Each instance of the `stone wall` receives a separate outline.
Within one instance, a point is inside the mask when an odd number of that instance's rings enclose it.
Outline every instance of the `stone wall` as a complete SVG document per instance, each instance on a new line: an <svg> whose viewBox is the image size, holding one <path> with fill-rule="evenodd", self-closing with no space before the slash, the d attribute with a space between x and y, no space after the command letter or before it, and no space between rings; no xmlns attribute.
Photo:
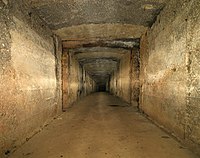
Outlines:
<svg viewBox="0 0 200 158"><path fill-rule="evenodd" d="M139 49L138 49L134 48L136 49L131 50L130 63L130 89L131 87L130 93L131 97L130 101L132 105L137 106L139 105L139 101L140 87L140 82L139 78L140 70L140 61L139 63L140 58L140 54Z"/></svg>
<svg viewBox="0 0 200 158"><path fill-rule="evenodd" d="M80 66L78 62L75 58L73 54L69 53L69 67L68 84L69 85L68 88L69 95L68 100L69 100L68 103L70 107L72 104L73 103L80 97L80 93L81 87L82 86L80 80L81 82L82 75L82 71Z"/></svg>
<svg viewBox="0 0 200 158"><path fill-rule="evenodd" d="M60 61L61 55L61 46L58 38L53 34L42 20L33 12L29 8L24 2L20 0L9 2L0 0L0 53L0 111L0 157L8 153L27 140L34 134L48 121L61 112L61 65Z"/></svg>
<svg viewBox="0 0 200 158"><path fill-rule="evenodd" d="M200 73L199 69L200 51L199 52L200 44L200 2L195 0L189 1L183 1L173 0L175 1L170 1L158 17L157 20L150 30L142 37L141 44L141 52L140 59L141 57L140 76L141 87L140 100L140 108L155 121L164 126L164 128L183 140L193 147L193 149L199 150L200 138L200 126L199 122L200 118L199 97Z"/></svg>
<svg viewBox="0 0 200 158"><path fill-rule="evenodd" d="M83 77L84 75L83 82L84 85L82 90L83 96L85 96L93 92L95 92L96 88L96 83L89 75L84 69L84 67L83 69L84 71L82 72L84 72Z"/></svg>
<svg viewBox="0 0 200 158"><path fill-rule="evenodd" d="M134 102L138 102L139 96L139 55L139 51L137 50L133 50L129 53L125 54L120 61L118 68L118 70L114 71L112 77L111 75L110 84L110 92L115 95L118 96L127 102L132 104ZM132 105L137 105L135 104L134 104Z"/></svg>
<svg viewBox="0 0 200 158"><path fill-rule="evenodd" d="M114 71L112 77L111 75L110 84L110 92L115 95L122 98L124 100L130 103L130 53L127 54L126 53L120 61L119 64L118 69Z"/></svg>
<svg viewBox="0 0 200 158"><path fill-rule="evenodd" d="M63 96L63 109L64 111L68 109L67 108L71 107L73 104L74 103L82 97L83 97L95 91L96 87L96 84L89 75L84 68L78 61L75 56L74 53L69 50L69 51L63 53Z"/></svg>
<svg viewBox="0 0 200 158"><path fill-rule="evenodd" d="M197 148L200 154L200 90L200 38L200 1L196 0L188 4L189 8L188 7L187 26L187 31L186 29L187 37L187 50L186 59L187 81L187 89L186 108L186 119L185 136L186 140L190 142L191 143L195 143Z"/></svg>

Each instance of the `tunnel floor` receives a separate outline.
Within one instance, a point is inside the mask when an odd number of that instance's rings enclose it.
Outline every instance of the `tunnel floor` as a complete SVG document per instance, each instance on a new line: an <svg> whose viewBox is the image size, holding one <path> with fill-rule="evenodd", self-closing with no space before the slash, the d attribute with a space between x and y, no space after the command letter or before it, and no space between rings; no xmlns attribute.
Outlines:
<svg viewBox="0 0 200 158"><path fill-rule="evenodd" d="M39 133L36 135L9 157L12 158L61 158L59 157L68 158L117 158L121 157L126 158L197 158L194 154L174 139L159 128L153 124L139 113L137 111L134 107L129 106L124 102L118 98L103 92L99 92L90 95L84 98L71 108L69 109L59 117L54 120Z"/></svg>

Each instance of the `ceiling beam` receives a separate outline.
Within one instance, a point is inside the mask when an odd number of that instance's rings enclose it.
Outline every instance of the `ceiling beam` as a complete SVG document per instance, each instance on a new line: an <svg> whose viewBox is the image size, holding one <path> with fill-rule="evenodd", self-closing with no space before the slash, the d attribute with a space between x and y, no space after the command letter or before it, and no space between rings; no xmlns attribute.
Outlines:
<svg viewBox="0 0 200 158"><path fill-rule="evenodd" d="M62 42L63 46L63 49L69 49L82 48L99 47L117 48L129 49L138 48L139 48L140 43L140 39L138 38L134 38L136 39L122 39L106 40L66 40Z"/></svg>

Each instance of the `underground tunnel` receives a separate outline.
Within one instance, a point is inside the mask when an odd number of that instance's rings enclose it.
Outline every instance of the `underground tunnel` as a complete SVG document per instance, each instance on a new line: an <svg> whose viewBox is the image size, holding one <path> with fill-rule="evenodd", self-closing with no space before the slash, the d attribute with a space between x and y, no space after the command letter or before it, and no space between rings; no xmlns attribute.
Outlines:
<svg viewBox="0 0 200 158"><path fill-rule="evenodd" d="M0 158L55 158L60 157L71 158L100 158L104 157L111 158L121 157L130 158L198 158L200 154L200 63L200 0L194 0L52 0L0 0L0 145Z"/></svg>

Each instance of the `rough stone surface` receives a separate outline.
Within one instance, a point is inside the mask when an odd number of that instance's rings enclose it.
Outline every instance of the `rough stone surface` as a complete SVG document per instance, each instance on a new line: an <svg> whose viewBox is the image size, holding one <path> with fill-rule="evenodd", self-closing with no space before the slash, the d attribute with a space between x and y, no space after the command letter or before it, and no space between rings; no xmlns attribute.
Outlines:
<svg viewBox="0 0 200 158"><path fill-rule="evenodd" d="M139 96L139 56L139 52L136 48L135 50L130 51L122 56L119 63L117 67L118 68L114 70L110 77L110 84L109 91L113 94L121 98L127 102L132 104L132 102L138 102Z"/></svg>
<svg viewBox="0 0 200 158"><path fill-rule="evenodd" d="M114 0L108 1L102 0L98 1L94 0L74 1L54 1L50 0L44 1L30 0L26 0L30 5L35 12L39 15L58 36L64 41L63 46L67 48L77 47L75 46L81 47L86 45L101 46L102 44L111 47L127 47L127 43L123 41L115 41L121 39L138 39L147 28L153 24L157 16L162 9L165 5L165 0L131 0ZM105 41L107 40L116 40L114 41ZM93 42L96 40L98 42Z"/></svg>
<svg viewBox="0 0 200 158"><path fill-rule="evenodd" d="M63 110L65 111L70 107L78 100L82 97L87 95L95 91L96 89L96 83L91 77L85 67L79 63L74 54L74 52L70 51L66 52L63 52L63 96Z"/></svg>
<svg viewBox="0 0 200 158"><path fill-rule="evenodd" d="M161 13L158 17L156 22L153 26L142 39L141 44L141 70L140 79L141 83L140 108L148 115L166 128L180 138L191 145L193 150L199 151L200 136L199 112L200 114L199 105L199 96L198 92L199 86L199 49L200 11L200 2L195 0L193 1L185 0L180 2L176 0L170 2Z"/></svg>
<svg viewBox="0 0 200 158"><path fill-rule="evenodd" d="M135 0L108 0L110 1L102 0L97 1L95 0L84 0L72 1L68 0L64 1L55 1L49 0L45 1L31 0L30 3L34 10L37 11L40 17L45 20L48 25L53 29L57 29L76 25L87 24L94 24L111 23L132 24L146 26L150 26L153 24L155 17L159 14L160 10L164 7L166 1L162 0L139 0L141 1Z"/></svg>
<svg viewBox="0 0 200 158"><path fill-rule="evenodd" d="M58 40L48 28L43 21L34 14L26 4L19 0L14 2L7 3L0 1L0 26L1 30L0 35L0 51L1 49L0 59L0 106L0 157L7 154L21 144L27 140L34 134L49 120L54 116L61 112L61 88L60 61L61 51Z"/></svg>
<svg viewBox="0 0 200 158"><path fill-rule="evenodd" d="M147 29L147 27L142 26L138 25L126 24L113 24L107 23L109 24L85 24L77 26L66 27L56 30L53 31L64 40L72 41L77 40L85 40L104 39L108 40L117 39L121 39L126 38L124 39L133 38L140 38L140 37Z"/></svg>
<svg viewBox="0 0 200 158"><path fill-rule="evenodd" d="M131 103L137 103L137 107L139 104L140 87L140 82L139 78L140 72L140 50L138 49L133 49L135 50L131 50L130 61L130 90L131 88L130 93L130 102L132 106L133 104Z"/></svg>
<svg viewBox="0 0 200 158"><path fill-rule="evenodd" d="M117 48L121 48L130 50L134 48L139 48L140 43L140 39L138 38L127 38L129 39L123 38L125 39L114 39L110 40L102 39L86 40L77 40L67 41L63 41L63 49L83 48L94 47L100 47Z"/></svg>
<svg viewBox="0 0 200 158"><path fill-rule="evenodd" d="M10 147L10 142L11 144L12 140L8 142L8 135L4 135L10 130L6 126L6 121L4 124L3 119L5 116L9 117L9 115L7 111L8 110L12 111L12 109L13 103L11 102L7 103L7 100L4 99L8 98L8 96L7 92L11 92L11 87L15 88L13 81L13 70L10 63L11 59L11 53L10 49L11 45L11 39L9 31L10 28L9 25L11 21L9 14L9 10L7 5L1 1L0 2L0 38L0 87L0 121L0 157L6 149ZM7 110L6 107L7 105L11 106L11 108L7 107ZM9 119L12 120L12 119L13 118ZM8 85L9 82L9 87Z"/></svg>
<svg viewBox="0 0 200 158"><path fill-rule="evenodd" d="M198 1L194 1L190 3L189 4L187 20L188 21L187 28L187 52L186 56L187 78L187 89L186 110L186 124L185 135L186 139L190 141L190 143L194 143L198 145L192 148L196 147L200 154L200 105L199 107L200 95L199 91L200 87L200 55L200 2Z"/></svg>

